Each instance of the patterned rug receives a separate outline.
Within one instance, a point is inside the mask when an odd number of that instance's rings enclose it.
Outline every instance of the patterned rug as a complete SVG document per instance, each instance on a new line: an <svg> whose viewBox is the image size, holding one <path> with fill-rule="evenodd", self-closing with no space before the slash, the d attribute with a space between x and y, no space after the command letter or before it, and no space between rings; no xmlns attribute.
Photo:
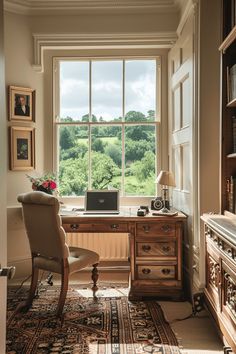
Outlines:
<svg viewBox="0 0 236 354"><path fill-rule="evenodd" d="M177 340L169 325L166 321L160 306L156 301L149 301L129 302L127 296L127 289L121 287L109 288L99 285L98 300L94 302L90 288L74 286L69 288L64 309L62 320L56 318L55 314L60 288L56 286L43 287L39 297L34 300L32 308L28 312L13 316L14 310L19 302L25 299L27 295L26 287L17 292L15 288L9 289L8 304L7 349L6 354L28 354L32 353L43 354L53 353L68 354L138 354L146 353L161 354L181 354Z"/></svg>

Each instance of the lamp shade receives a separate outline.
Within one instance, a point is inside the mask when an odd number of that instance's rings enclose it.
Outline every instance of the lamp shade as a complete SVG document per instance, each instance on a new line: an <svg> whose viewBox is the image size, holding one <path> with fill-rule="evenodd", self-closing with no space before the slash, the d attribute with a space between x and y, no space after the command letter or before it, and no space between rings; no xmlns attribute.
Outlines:
<svg viewBox="0 0 236 354"><path fill-rule="evenodd" d="M156 182L157 183L161 185L171 186L175 187L176 186L174 178L173 173L169 171L166 171L162 170L157 177Z"/></svg>

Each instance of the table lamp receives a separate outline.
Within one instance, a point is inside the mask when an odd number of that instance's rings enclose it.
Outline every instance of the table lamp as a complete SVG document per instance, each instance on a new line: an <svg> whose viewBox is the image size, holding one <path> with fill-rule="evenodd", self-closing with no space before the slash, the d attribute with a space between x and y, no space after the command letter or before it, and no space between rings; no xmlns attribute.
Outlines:
<svg viewBox="0 0 236 354"><path fill-rule="evenodd" d="M173 186L171 187L175 187L176 186L173 174L169 171L162 170L157 177L156 182L157 183L163 186L162 188L163 192L163 204L164 204L163 208L159 211L164 213L168 213L170 212L168 208L166 206L166 201L168 201L167 197L168 195L168 187Z"/></svg>

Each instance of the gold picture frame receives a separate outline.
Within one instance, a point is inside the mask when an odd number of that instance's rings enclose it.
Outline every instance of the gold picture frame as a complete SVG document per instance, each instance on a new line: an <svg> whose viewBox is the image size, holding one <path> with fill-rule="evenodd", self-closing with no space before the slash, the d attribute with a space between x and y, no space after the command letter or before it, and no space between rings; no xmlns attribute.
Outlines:
<svg viewBox="0 0 236 354"><path fill-rule="evenodd" d="M17 127L13 126L9 128L10 130L10 170L18 171L33 170L35 167L35 128L31 127Z"/></svg>
<svg viewBox="0 0 236 354"><path fill-rule="evenodd" d="M28 88L13 86L9 86L9 120L20 121L35 121L35 90Z"/></svg>

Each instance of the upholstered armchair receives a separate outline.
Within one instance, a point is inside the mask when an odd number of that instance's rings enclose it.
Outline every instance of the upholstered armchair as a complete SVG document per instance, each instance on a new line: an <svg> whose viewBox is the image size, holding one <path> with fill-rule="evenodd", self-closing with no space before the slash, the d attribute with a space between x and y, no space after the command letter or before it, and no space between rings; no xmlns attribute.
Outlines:
<svg viewBox="0 0 236 354"><path fill-rule="evenodd" d="M23 211L23 216L26 230L29 241L32 257L32 272L31 283L28 298L25 303L20 305L20 309L28 310L32 304L37 286L39 271L40 269L61 274L61 289L56 314L61 317L68 288L69 275L91 265L93 266L92 275L93 284L92 288L94 297L96 297L98 274L97 268L99 260L99 255L93 251L81 248L73 247L68 247L66 240L66 235L61 223L61 218L59 214L59 203L56 197L47 194L43 192L36 191L24 194L18 196L18 201L22 203Z"/></svg>

